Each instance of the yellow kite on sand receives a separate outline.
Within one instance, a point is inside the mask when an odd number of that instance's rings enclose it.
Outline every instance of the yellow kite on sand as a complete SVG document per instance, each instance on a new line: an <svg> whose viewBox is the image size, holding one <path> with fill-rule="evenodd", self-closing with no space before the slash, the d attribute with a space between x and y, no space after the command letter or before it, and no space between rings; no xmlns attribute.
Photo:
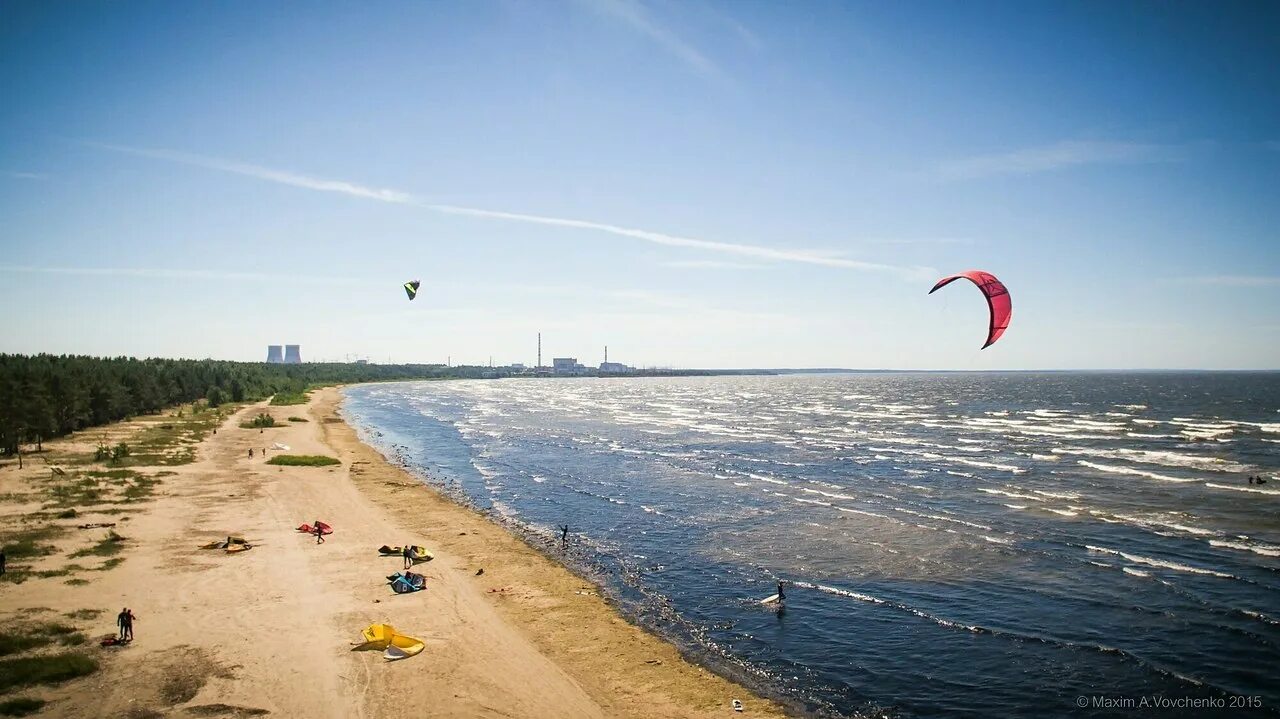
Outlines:
<svg viewBox="0 0 1280 719"><path fill-rule="evenodd" d="M228 553L235 553L251 549L253 545L246 541L244 537L235 535L230 535L224 540L211 542L200 547L202 549L223 549Z"/></svg>
<svg viewBox="0 0 1280 719"><path fill-rule="evenodd" d="M414 637L399 634L395 628L388 624L373 624L363 630L362 634L365 641L353 647L353 650L384 649L383 657L388 661L401 659L413 656L421 652L425 646L423 641Z"/></svg>

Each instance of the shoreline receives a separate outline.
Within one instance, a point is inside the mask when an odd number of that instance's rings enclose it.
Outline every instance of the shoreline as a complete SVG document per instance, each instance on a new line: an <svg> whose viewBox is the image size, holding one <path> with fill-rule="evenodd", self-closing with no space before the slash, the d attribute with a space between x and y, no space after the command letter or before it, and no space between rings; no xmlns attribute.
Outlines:
<svg viewBox="0 0 1280 719"><path fill-rule="evenodd" d="M420 716L708 717L732 712L732 699L743 702L748 716L786 716L786 708L683 658L677 646L628 621L593 585L480 512L458 504L365 444L340 414L340 388L314 390L306 405L244 404L232 412L204 410L198 421L177 408L53 440L20 471L12 461L0 464L0 538L9 543L28 532L40 550L22 559L11 553L8 576L0 584L0 618L12 632L66 623L79 640L20 652L17 658L40 660L57 651L82 657L97 666L78 678L39 681L0 693L0 702L17 697L47 702L38 716L213 717L277 716L346 717L400 716L408 705ZM382 621L423 640L426 648L419 656L388 663L376 652L351 652L362 628ZM427 577L427 591L406 595L392 594L384 577L401 568L401 561L377 556L378 545L424 544L436 557L414 569ZM293 453L332 456L341 462L329 468L266 465L258 451L279 442ZM137 640L124 648L99 648L97 638L114 631L114 615L124 605L138 614ZM92 458L95 445L128 440L137 454L118 465ZM235 555L196 548L229 535L243 535L255 547ZM298 524L320 519L336 529L323 545L296 531ZM261 412L273 416L277 426L258 429L241 425ZM115 529L78 527L96 522L116 522Z"/></svg>
<svg viewBox="0 0 1280 719"><path fill-rule="evenodd" d="M589 549L585 552L577 551L571 542L568 555L557 548L559 534L542 530L518 519L504 516L479 505L465 491L439 482L428 472L419 472L392 451L385 452L366 436L365 428L359 427L343 410L344 398L338 405L336 413L361 445L373 451L382 461L420 483L435 498L451 504L500 529L537 555L582 582L590 583L603 601L608 611L662 643L674 647L684 661L700 669L708 671L760 700L772 703L787 716L826 716L793 697L771 695L765 690L753 688L753 683L761 681L742 660L727 652L718 652L699 643L692 633L658 626L661 621L674 622L669 618L648 616L643 611L642 602L609 584L607 576L612 570L595 560ZM341 393L344 388L359 385L345 385L333 388Z"/></svg>
<svg viewBox="0 0 1280 719"><path fill-rule="evenodd" d="M642 668L660 679L663 674L674 674L679 683L693 682L680 691L712 712L731 711L730 699L741 699L748 715L787 716L786 708L685 655L679 646L652 630L635 623L606 594L597 579L526 540L532 536L522 524L499 521L481 509L468 505L433 486L410 469L396 464L376 447L364 441L354 423L341 413L341 387L320 390L335 396L328 411L343 422L326 424L326 432L349 435L329 438L348 452L373 454L389 471L408 477L416 486L381 490L375 477L353 478L362 492L382 493L381 501L399 501L393 496L407 490L445 511L458 511L493 532L478 530L454 537L438 537L432 548L440 547L476 563L519 557L521 571L502 584L515 587L526 603L503 601L499 608L513 622L525 628L542 650L556 656L557 661L580 665L572 674L600 681L600 668L591 652L566 647L556 624L574 624L596 638L613 631L622 636L604 639L604 647L619 654L619 664L634 664L623 676L605 680L610 683L634 680L635 670ZM642 712L634 716L696 716L672 707L672 711ZM574 603L552 607L548 603L557 595L574 597ZM619 706L609 706L608 716L630 714ZM634 641L633 646L617 646L616 641ZM725 697L717 706L717 696ZM580 585L590 583L589 590Z"/></svg>

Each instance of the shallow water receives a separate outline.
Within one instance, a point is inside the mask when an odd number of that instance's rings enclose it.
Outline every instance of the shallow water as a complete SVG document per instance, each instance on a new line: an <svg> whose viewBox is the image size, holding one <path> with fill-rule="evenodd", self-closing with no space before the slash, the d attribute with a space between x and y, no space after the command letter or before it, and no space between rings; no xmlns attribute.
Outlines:
<svg viewBox="0 0 1280 719"><path fill-rule="evenodd" d="M1280 480L1249 486L1245 476L1280 469L1280 374L1276 373L925 373L750 377L462 381L370 385L348 388L345 411L372 444L469 500L545 537L568 522L576 560L598 571L608 589L632 615L722 668L820 713L902 716L1134 716L1105 702L1147 696L1212 698L1231 716L1272 716L1280 705L1280 511ZM778 578L791 582L785 611L776 615L751 600L772 594ZM1150 710L1163 716L1206 715L1202 709Z"/></svg>

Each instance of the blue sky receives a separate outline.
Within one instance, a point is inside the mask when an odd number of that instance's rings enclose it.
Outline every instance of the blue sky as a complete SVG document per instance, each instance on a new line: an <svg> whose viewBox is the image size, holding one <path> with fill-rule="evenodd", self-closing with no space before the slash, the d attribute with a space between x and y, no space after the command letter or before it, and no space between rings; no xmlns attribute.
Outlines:
<svg viewBox="0 0 1280 719"><path fill-rule="evenodd" d="M266 344L301 343L305 359L368 357L376 361L533 362L536 332L543 332L545 354L597 362L606 343L612 360L642 365L951 368L1276 367L1280 352L1280 153L1280 7L1266 3L768 3L655 0L567 0L563 2L360 3L7 3L0 7L0 301L6 312L0 350L263 359ZM1013 325L997 345L983 351L986 306L976 289L958 283L927 297L936 277L973 267L992 271L1008 284L1014 301ZM425 292L409 304L399 284L417 278Z"/></svg>

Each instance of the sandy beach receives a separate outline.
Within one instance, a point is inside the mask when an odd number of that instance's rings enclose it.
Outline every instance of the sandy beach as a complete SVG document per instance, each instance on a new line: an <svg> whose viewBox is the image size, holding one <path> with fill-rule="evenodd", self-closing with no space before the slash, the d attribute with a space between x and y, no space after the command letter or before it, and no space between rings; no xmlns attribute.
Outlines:
<svg viewBox="0 0 1280 719"><path fill-rule="evenodd" d="M362 443L338 415L341 395L325 388L301 406L248 405L220 419L213 433L167 445L165 464L132 466L127 478L109 477L110 465L92 462L93 447L153 432L163 418L142 418L46 443L46 453L0 467L1 510L6 542L19 532L36 532L42 551L29 558L9 557L10 576L0 583L0 615L8 629L43 623L67 624L88 639L82 645L34 649L31 656L71 650L97 659L100 670L70 681L12 690L0 700L19 695L46 700L41 716L212 717L280 716L341 717L424 716L455 717L695 717L732 715L732 699L742 700L747 716L782 716L783 708L683 659L674 647L625 621L591 585L479 514L445 499ZM399 662L386 662L379 652L350 650L365 626L382 621L426 642L425 652ZM379 557L376 547L409 543L426 546L436 558L415 568L427 577L427 591L402 596L391 592L384 577L402 568L400 557ZM334 456L341 464L329 467L279 467L266 464L261 451L277 443L290 446L289 454ZM138 616L135 642L123 648L98 647L98 637L115 632L114 615L127 605ZM98 471L99 496L81 497L73 516L65 516L71 480ZM197 547L232 534L243 535L254 548L234 555ZM323 545L294 528L318 518L336 529ZM263 411L274 417L277 427L244 429L240 424ZM81 524L110 522L115 528L77 529ZM107 546L108 530L122 538Z"/></svg>

